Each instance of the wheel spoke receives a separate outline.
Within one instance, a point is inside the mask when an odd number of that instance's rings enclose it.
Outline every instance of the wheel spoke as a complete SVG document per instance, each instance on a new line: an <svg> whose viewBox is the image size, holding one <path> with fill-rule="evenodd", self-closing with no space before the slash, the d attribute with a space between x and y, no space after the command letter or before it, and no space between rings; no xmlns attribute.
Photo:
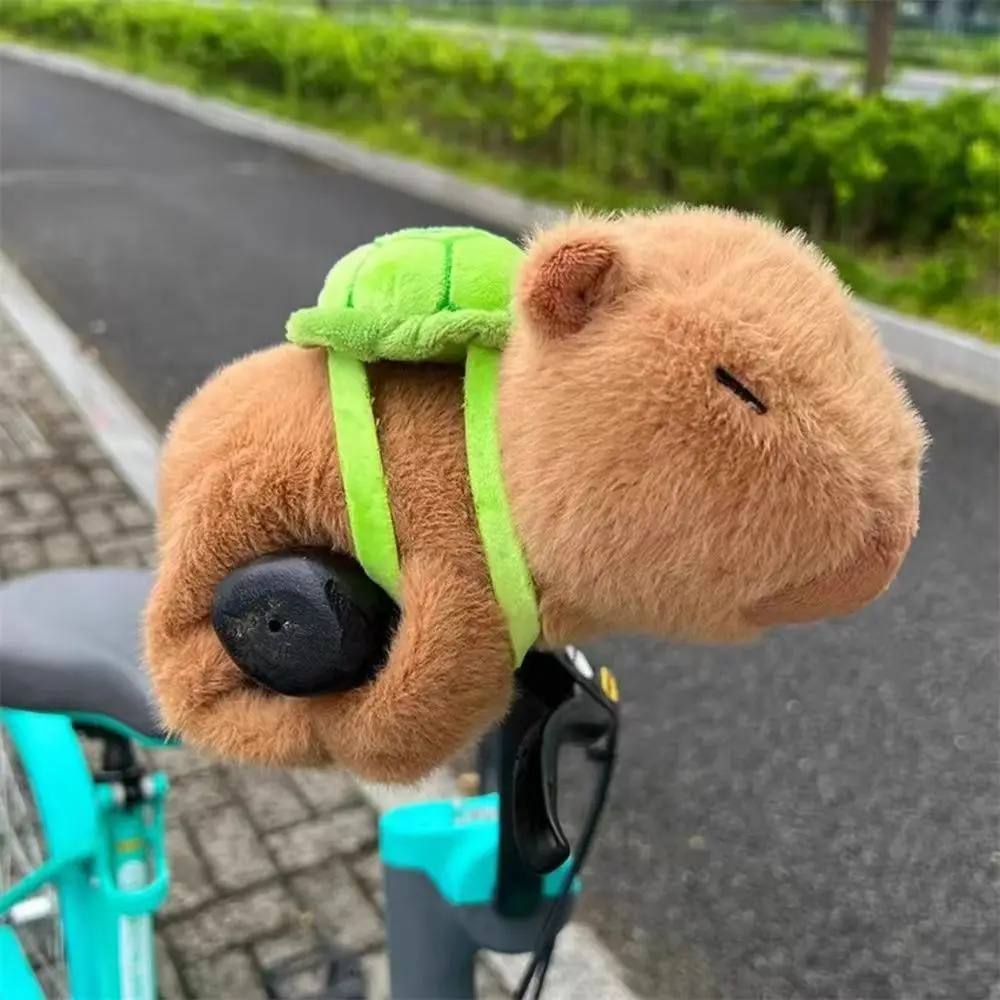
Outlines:
<svg viewBox="0 0 1000 1000"><path fill-rule="evenodd" d="M26 777L5 731L0 726L0 890L6 890L41 865L45 857L44 840ZM50 884L14 908L4 918L14 925L24 953L36 976L45 997L57 1000L69 997L63 937L57 894Z"/></svg>

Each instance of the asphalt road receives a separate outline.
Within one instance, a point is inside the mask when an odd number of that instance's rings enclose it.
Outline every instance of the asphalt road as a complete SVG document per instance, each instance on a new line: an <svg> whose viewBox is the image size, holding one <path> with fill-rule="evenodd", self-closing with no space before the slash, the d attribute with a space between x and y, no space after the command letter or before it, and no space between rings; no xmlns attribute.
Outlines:
<svg viewBox="0 0 1000 1000"><path fill-rule="evenodd" d="M910 389L935 438L925 482L922 531L890 596L848 621L790 630L744 650L697 649L620 639L590 651L616 664L625 696L622 760L612 806L589 872L585 913L627 965L636 988L652 998L998 1000L1000 945L996 892L1000 884L998 754L1000 591L1000 430L997 410L917 380ZM286 313L313 298L331 261L379 233L404 226L468 221L446 211L252 142L237 139L86 83L0 59L0 238L5 251L161 429L181 400L215 367L250 349L279 341Z"/></svg>

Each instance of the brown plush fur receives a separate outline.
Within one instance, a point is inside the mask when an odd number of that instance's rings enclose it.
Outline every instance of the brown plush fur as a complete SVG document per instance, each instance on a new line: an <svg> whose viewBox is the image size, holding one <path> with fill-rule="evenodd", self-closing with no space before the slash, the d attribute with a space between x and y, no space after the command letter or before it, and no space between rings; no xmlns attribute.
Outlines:
<svg viewBox="0 0 1000 1000"><path fill-rule="evenodd" d="M877 597L892 581L916 531L925 432L867 322L856 311L829 265L807 243L758 220L708 209L606 219L579 217L536 235L519 279L516 326L502 364L499 416L503 468L514 516L540 597L544 642L557 644L624 630L719 643L750 640L764 628L852 612ZM147 613L147 657L165 721L192 743L225 756L279 765L336 763L372 780L417 780L460 750L506 711L512 690L508 637L488 580L466 480L459 367L376 365L371 370L376 415L402 563L403 616L386 666L371 685L349 693L300 700L266 694L247 686L213 634L209 618L213 587L234 566L284 546L310 544L350 552L322 352L283 345L235 362L212 378L177 414L162 460L159 572ZM721 366L767 406L762 415L718 381Z"/></svg>

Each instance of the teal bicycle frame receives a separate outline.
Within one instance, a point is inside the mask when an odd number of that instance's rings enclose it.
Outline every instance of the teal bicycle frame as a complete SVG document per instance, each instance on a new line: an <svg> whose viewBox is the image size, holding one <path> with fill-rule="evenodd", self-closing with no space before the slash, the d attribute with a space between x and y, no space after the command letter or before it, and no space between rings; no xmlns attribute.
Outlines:
<svg viewBox="0 0 1000 1000"><path fill-rule="evenodd" d="M168 897L170 878L165 839L164 808L170 785L165 774L134 767L133 745L161 748L170 744L141 736L109 718L0 709L0 725L6 730L26 774L42 828L46 857L39 867L0 895L0 997L4 1000L45 1000L18 937L14 909L51 884L56 890L70 996L76 1000L157 1000L154 916ZM562 927L580 887L575 861L583 862L586 846L543 876L526 866L515 839L513 785L523 737L536 728L541 702L519 700L497 731L496 763L480 762L479 772L499 786L471 798L452 798L406 804L384 813L379 823L379 852L383 870L391 994L397 1000L470 1000L475 997L474 972L476 954L483 950L522 954ZM106 740L105 772L93 775L82 748L80 727ZM561 678L549 657L539 654L522 671L551 681ZM561 700L563 708L578 708L576 702ZM556 685L566 695L568 679Z"/></svg>
<svg viewBox="0 0 1000 1000"><path fill-rule="evenodd" d="M169 892L169 870L165 840L164 805L169 786L166 775L154 772L143 777L141 802L129 802L123 786L94 780L73 723L97 722L105 730L140 745L159 746L106 720L72 719L68 716L1 709L0 722L9 735L28 779L45 840L46 858L42 865L0 895L0 919L8 918L13 908L52 883L57 894L70 996L82 998L120 998L124 1000L157 1000L153 915L163 904ZM45 1000L11 924L0 926L0 992L5 1000Z"/></svg>
<svg viewBox="0 0 1000 1000"><path fill-rule="evenodd" d="M70 997L128 1000L158 1000L153 917L168 897L170 881L165 842L164 806L169 790L168 778L158 771L142 778L142 802L129 804L122 785L94 780L74 724L82 723L142 746L163 747L108 720L0 709L0 723L9 735L30 784L45 843L46 860L0 896L0 921L50 883L57 893ZM401 806L384 814L380 825L380 854L386 874L394 995L406 998L424 980L448 988L448 996L473 997L472 961L479 946L514 952L526 950L540 926L540 918L510 922L496 916L486 924L476 914L488 905L496 884L499 845L498 796L494 793L463 800L438 800ZM16 926L0 924L0 995L5 1000L46 1000L18 939ZM569 864L545 878L542 899L554 899ZM446 945L452 945L452 962L431 960ZM475 931L470 933L467 914L472 914Z"/></svg>

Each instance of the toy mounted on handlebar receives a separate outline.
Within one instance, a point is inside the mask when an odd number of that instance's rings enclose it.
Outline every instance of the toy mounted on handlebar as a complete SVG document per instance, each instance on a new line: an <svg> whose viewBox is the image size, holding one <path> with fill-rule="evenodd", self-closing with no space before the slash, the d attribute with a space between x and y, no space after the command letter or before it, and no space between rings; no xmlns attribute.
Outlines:
<svg viewBox="0 0 1000 1000"><path fill-rule="evenodd" d="M506 715L513 699L515 671L534 648L552 648L623 630L707 642L748 642L767 628L853 612L877 597L892 581L916 532L925 432L872 329L816 248L762 220L706 208L607 218L578 216L539 232L525 250L475 229L407 230L358 249L334 266L316 306L292 315L287 343L235 361L212 377L180 410L169 432L161 468L158 571L145 622L148 664L165 723L192 744L225 757L280 766L342 766L371 781L410 782L443 764ZM586 733L595 720L570 700L554 709L526 742L519 772L548 828L521 832L522 848L544 868L565 850L544 779L563 732ZM364 575L391 597L391 608L370 587L358 630L342 627L338 591L323 574L350 572L340 553L355 557ZM304 549L313 555L282 564L280 553Z"/></svg>

